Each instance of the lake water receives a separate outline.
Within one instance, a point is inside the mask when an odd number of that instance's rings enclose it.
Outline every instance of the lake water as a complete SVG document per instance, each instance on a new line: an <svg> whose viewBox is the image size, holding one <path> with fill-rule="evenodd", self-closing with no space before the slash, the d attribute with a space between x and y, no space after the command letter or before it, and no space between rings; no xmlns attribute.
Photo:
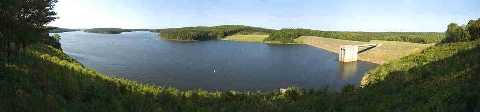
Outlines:
<svg viewBox="0 0 480 112"><path fill-rule="evenodd" d="M328 85L331 90L339 91L345 84L359 84L364 73L378 66L372 63L362 61L347 63L338 62L338 54L333 53L307 45L277 45L216 40L192 42L178 42L162 40L158 37L158 33L144 32L130 32L119 34L95 34L79 31L73 32L60 33L63 51L83 64L84 66L105 74L128 79L143 83L148 83L163 86L170 86L175 87L181 90L195 89L214 90L230 90L271 91L292 86L318 89Z"/></svg>

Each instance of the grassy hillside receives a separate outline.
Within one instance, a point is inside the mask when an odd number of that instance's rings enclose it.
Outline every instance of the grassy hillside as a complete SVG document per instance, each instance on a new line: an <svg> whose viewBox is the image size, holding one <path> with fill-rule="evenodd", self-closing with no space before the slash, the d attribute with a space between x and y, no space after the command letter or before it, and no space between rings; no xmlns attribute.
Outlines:
<svg viewBox="0 0 480 112"><path fill-rule="evenodd" d="M475 108L480 109L480 57L480 40L472 42L462 42L439 45L425 50L421 53L414 54L393 62L387 63L369 72L367 77L363 84L371 84L362 89L357 90L355 98L350 99L354 102L363 102L364 107L378 111L393 110L426 111L461 111L472 110Z"/></svg>

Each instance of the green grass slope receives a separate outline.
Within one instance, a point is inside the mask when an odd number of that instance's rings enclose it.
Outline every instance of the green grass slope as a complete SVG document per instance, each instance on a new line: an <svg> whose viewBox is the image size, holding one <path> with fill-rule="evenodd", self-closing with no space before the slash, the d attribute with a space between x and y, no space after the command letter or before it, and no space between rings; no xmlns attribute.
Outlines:
<svg viewBox="0 0 480 112"><path fill-rule="evenodd" d="M152 86L144 85L140 85L130 81L110 77L82 67L82 65L59 50L43 44L36 44L28 47L26 55L20 54L16 54L15 58L8 62L2 61L2 67L0 70L1 75L0 80L0 87L2 87L2 91L0 91L0 99L6 99L0 101L0 111L36 111L40 110L45 111L108 111L112 109L122 109L117 107L127 106L145 109L153 105L149 104L148 94L159 90ZM123 101L132 103L130 104L122 104ZM125 93L130 93L127 95L122 95Z"/></svg>
<svg viewBox="0 0 480 112"><path fill-rule="evenodd" d="M369 72L368 81L369 85L363 89L358 90L352 102L360 103L365 106L363 108L373 109L377 111L396 110L421 111L471 111L476 108L480 109L480 107L476 107L480 101L480 40L472 42L462 42L439 45L429 48L420 53L414 54L393 62L385 64Z"/></svg>

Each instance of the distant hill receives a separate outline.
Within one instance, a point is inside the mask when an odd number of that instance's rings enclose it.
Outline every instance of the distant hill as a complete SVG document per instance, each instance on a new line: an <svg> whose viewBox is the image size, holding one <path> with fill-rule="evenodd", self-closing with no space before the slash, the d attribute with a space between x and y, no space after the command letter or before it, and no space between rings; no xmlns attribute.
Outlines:
<svg viewBox="0 0 480 112"><path fill-rule="evenodd" d="M113 28L94 28L92 29L87 29L83 31L86 32L92 33L107 34L119 34L123 32L127 32L140 31L154 31L150 29L129 29Z"/></svg>
<svg viewBox="0 0 480 112"><path fill-rule="evenodd" d="M133 31L128 29L114 28L94 28L92 29L85 29L84 32L94 33L107 34L119 34L123 32L131 32Z"/></svg>
<svg viewBox="0 0 480 112"><path fill-rule="evenodd" d="M50 30L49 33L61 33L66 32L79 31L79 29L74 29L60 28L55 28L57 29Z"/></svg>

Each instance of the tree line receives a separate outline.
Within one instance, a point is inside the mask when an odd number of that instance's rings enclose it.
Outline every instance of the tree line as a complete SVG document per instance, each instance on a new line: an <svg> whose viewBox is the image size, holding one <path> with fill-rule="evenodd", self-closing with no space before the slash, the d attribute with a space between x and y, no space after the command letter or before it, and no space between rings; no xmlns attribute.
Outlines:
<svg viewBox="0 0 480 112"><path fill-rule="evenodd" d="M75 29L61 28L56 28L54 29L49 31L49 33L61 33L66 32L79 31L79 29Z"/></svg>
<svg viewBox="0 0 480 112"><path fill-rule="evenodd" d="M373 40L397 41L405 42L418 43L428 44L431 43L437 43L441 41L445 37L443 33L431 32L345 32L333 31L329 31L323 33L322 37L347 40L361 41L365 41L367 42Z"/></svg>
<svg viewBox="0 0 480 112"><path fill-rule="evenodd" d="M47 32L53 29L52 27L43 26L58 18L53 10L54 7L57 0L0 0L0 40L2 41L0 47L2 51L0 55L6 56L8 58L11 54L21 50L25 51L27 45L33 43L49 40L49 38L54 38L49 36Z"/></svg>
<svg viewBox="0 0 480 112"><path fill-rule="evenodd" d="M301 36L315 36L329 38L348 40L359 41L383 40L388 41L396 41L418 43L428 44L429 43L438 43L446 37L443 33L431 32L353 32L331 31L324 31L308 29L296 28L284 28L279 30L275 30L255 27L238 25L221 25L223 26L203 27L191 27L177 28L161 29L157 30L162 38L180 40L202 40L217 39L221 39L227 36L237 34L245 35L252 34L259 34L268 35L270 36L264 40L267 41L276 41L284 43L291 43L297 38Z"/></svg>
<svg viewBox="0 0 480 112"><path fill-rule="evenodd" d="M123 32L130 32L134 31L130 29L112 28L93 28L91 29L85 29L84 32L94 33L107 34L119 34Z"/></svg>
<svg viewBox="0 0 480 112"><path fill-rule="evenodd" d="M201 26L197 27L172 28L166 29L162 29L156 30L160 33L160 37L167 39L182 40L202 40L221 39L231 35L239 33L242 34L255 34L253 33L267 34L271 32L273 30L263 28L246 26L240 25L220 25L222 26L205 27Z"/></svg>
<svg viewBox="0 0 480 112"><path fill-rule="evenodd" d="M441 41L445 37L443 33L429 32L352 32L330 31L323 31L307 29L295 28L297 29L291 28L286 28L288 29L283 29L275 31L269 35L266 41L278 41L284 43L288 43L293 42L294 39L303 36L315 36L329 38L347 40L359 41L363 41L367 42L373 40L397 41L405 42L420 43L426 44L431 43L437 43Z"/></svg>
<svg viewBox="0 0 480 112"><path fill-rule="evenodd" d="M478 20L470 20L467 25L464 25L460 26L456 23L450 23L448 26L447 31L445 31L446 38L441 42L444 43L463 42L469 41L473 41L476 40L480 38L480 18L476 19Z"/></svg>

